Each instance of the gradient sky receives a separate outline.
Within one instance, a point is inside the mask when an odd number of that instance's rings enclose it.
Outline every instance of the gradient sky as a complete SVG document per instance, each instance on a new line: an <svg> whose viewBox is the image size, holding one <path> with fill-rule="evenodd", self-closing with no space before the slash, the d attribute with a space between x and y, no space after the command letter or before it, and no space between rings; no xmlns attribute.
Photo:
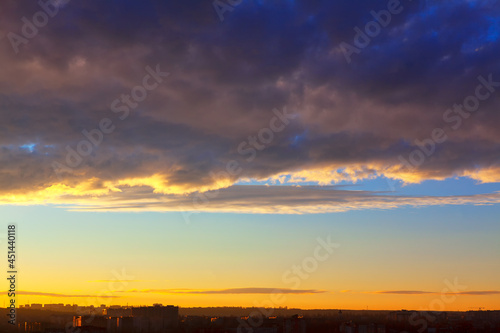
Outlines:
<svg viewBox="0 0 500 333"><path fill-rule="evenodd" d="M4 247L8 223L18 223L19 303L150 304L155 302L185 306L248 306L265 305L311 308L389 309L425 309L468 310L474 307L500 309L500 223L500 98L500 5L495 1L281 1L244 0L231 8L222 1L57 1L44 9L34 1L3 0L0 7L0 210L5 232L0 237ZM328 239L339 245L305 277L289 272L312 258L319 241ZM360 39L356 35L389 10L393 10L384 27ZM276 288L280 289L280 301L271 303Z"/></svg>

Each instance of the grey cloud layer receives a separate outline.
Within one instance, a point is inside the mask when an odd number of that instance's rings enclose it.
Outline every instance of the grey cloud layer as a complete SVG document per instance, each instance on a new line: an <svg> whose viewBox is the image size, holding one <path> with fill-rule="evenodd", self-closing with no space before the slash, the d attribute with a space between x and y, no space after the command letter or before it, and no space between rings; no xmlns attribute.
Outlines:
<svg viewBox="0 0 500 333"><path fill-rule="evenodd" d="M488 205L500 203L500 193L494 193L458 196L411 196L393 195L381 192L362 191L331 187L306 186L302 187L288 186L233 186L213 193L208 200L200 199L198 193L182 196L153 193L150 188L124 188L122 192L115 192L109 195L104 199L96 200L90 196L83 199L72 196L67 196L60 198L60 202L69 205L70 209L79 210L104 211L190 211L189 216L195 212L209 212L268 213L294 214L311 213L342 212L354 210L377 209L392 209L402 207L442 206L447 205Z"/></svg>

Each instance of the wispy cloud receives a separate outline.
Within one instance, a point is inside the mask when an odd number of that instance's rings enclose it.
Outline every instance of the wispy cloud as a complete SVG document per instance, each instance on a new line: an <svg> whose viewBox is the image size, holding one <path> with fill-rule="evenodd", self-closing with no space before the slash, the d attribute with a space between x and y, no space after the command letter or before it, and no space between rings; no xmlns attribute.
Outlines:
<svg viewBox="0 0 500 333"><path fill-rule="evenodd" d="M135 289L124 291L122 292L129 293L145 293L168 294L313 294L324 293L328 292L323 290L307 289L303 290L299 289L277 288L233 288L229 289L216 289L218 290L205 289L153 289L135 290Z"/></svg>
<svg viewBox="0 0 500 333"><path fill-rule="evenodd" d="M104 279L105 280L91 280L86 282L91 283L107 283L112 282L110 283L117 282L117 280L116 279L112 279L108 280ZM152 282L161 281L159 280L126 280L120 279L119 282L128 282L126 283L135 282ZM165 282L169 280L167 280L160 280Z"/></svg>
<svg viewBox="0 0 500 333"><path fill-rule="evenodd" d="M453 295L476 296L484 296L499 295L500 291L493 290L479 291L468 291L446 292L425 291L413 290L385 290L381 291L367 291L359 292L357 293L374 294L385 294L408 295ZM352 292L355 293L357 292Z"/></svg>
<svg viewBox="0 0 500 333"><path fill-rule="evenodd" d="M80 294L71 294L49 293L44 292L26 291L17 291L16 294L21 295L34 296L51 297L72 298L109 298L109 299L114 298L119 298L122 296L110 295L104 295L98 294L100 295ZM2 292L1 294L6 296L9 292Z"/></svg>
<svg viewBox="0 0 500 333"><path fill-rule="evenodd" d="M500 295L500 291L490 290L488 291L466 291L460 292L457 294L461 295L478 296L479 296Z"/></svg>
<svg viewBox="0 0 500 333"><path fill-rule="evenodd" d="M451 196L413 196L395 195L391 193L367 191L349 190L341 187L323 186L245 186L237 185L226 189L220 190L217 196L202 204L196 201L196 194L185 196L166 195L153 192L151 188L134 189L130 188L124 188L119 192L110 193L104 197L83 197L67 196L60 200L68 204L67 208L73 210L90 211L189 211L291 214L338 212L373 209L395 209L403 207L414 207L456 205L488 205L500 203L500 192L473 195Z"/></svg>
<svg viewBox="0 0 500 333"><path fill-rule="evenodd" d="M389 294L408 295L417 295L432 294L436 294L436 292L420 291L415 291L409 290L411 291L405 290L400 290L396 291L381 291L365 292L363 293L372 294Z"/></svg>

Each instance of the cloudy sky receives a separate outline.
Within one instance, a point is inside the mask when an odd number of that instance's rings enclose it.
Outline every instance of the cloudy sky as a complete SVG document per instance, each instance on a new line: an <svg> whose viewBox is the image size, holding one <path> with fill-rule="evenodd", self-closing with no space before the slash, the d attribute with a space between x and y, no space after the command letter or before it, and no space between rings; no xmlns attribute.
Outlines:
<svg viewBox="0 0 500 333"><path fill-rule="evenodd" d="M81 302L103 290L109 291L101 303L132 304L160 302L184 306L231 305L253 306L278 288L287 300L276 306L374 308L425 307L457 278L463 288L446 308L466 310L474 306L498 307L499 246L500 182L500 61L500 5L494 0L431 1L350 1L226 1L34 1L4 0L0 6L0 210L5 224L18 223L22 302ZM314 256L315 248L328 237L339 246L322 262ZM124 268L133 277L121 284L108 284ZM299 274L291 268L309 262L309 274Z"/></svg>

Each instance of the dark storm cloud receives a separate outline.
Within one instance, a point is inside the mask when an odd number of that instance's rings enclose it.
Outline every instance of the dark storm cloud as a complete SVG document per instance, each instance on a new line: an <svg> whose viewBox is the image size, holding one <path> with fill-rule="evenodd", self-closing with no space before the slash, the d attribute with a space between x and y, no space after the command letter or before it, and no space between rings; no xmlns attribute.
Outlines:
<svg viewBox="0 0 500 333"><path fill-rule="evenodd" d="M58 195L102 195L136 186L150 186L156 193L172 195L217 189L247 178L265 179L287 174L322 184L343 180L355 180L383 175L408 182L465 175L484 182L500 180L499 100L496 85L488 98L481 102L478 110L453 121L444 119L447 110L475 93L479 76L500 82L499 50L500 8L496 1L400 1L401 11L348 63L340 47L342 42L354 45L355 27L362 29L373 19L371 11L379 12L388 8L388 1L243 1L220 22L210 1L62 1L33 36L25 37L26 27L43 8L35 2L7 0L0 4L3 18L0 23L0 188L5 202L48 200L56 203ZM143 84L148 67L170 73L121 120L121 113L110 110L113 103ZM250 153L241 153L240 144L270 126L275 110L285 107L296 116L250 159ZM85 137L81 131L97 129L103 118L109 118L115 128L75 166L67 165L68 146L75 151ZM408 168L401 163L400 155L409 160L419 141L431 138L434 128L442 128L447 136L417 168ZM211 174L224 171L231 160L238 161L241 171L217 182Z"/></svg>

